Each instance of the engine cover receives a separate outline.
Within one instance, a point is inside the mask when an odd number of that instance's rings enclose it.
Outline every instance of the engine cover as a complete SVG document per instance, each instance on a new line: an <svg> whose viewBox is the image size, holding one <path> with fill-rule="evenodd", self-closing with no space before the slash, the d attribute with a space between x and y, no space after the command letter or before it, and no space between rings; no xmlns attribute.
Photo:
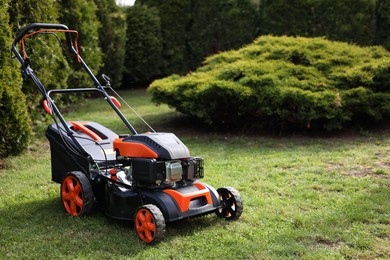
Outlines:
<svg viewBox="0 0 390 260"><path fill-rule="evenodd" d="M172 160L186 158L191 157L188 148L172 133L146 133L144 134L139 134L123 138L119 138L114 141L113 146L114 150L118 151L120 156L124 156L136 158L156 158L167 160Z"/></svg>

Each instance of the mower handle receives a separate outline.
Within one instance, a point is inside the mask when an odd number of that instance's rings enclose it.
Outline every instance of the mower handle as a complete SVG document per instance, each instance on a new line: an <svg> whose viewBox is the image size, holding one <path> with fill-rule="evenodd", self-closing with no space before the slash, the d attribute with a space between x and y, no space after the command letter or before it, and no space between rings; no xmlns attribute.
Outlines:
<svg viewBox="0 0 390 260"><path fill-rule="evenodd" d="M16 56L16 57L20 62L22 65L26 65L24 60L16 48L16 46L22 38L32 30L43 29L52 29L65 30L69 30L67 26L63 24L59 24L39 23L31 23L22 29L20 33L18 34L13 42L12 47L12 51ZM74 50L70 34L69 32L65 32L66 36L67 42L69 46L72 51Z"/></svg>

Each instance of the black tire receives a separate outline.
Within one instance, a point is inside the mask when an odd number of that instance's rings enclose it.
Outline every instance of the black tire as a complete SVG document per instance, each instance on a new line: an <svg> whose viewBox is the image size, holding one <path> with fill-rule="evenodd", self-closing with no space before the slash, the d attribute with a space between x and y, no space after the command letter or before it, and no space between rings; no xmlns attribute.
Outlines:
<svg viewBox="0 0 390 260"><path fill-rule="evenodd" d="M148 204L140 207L137 211L134 218L135 229L139 237L144 243L149 244L153 244L157 243L163 239L166 230L166 226L164 217L160 209L156 206L152 204Z"/></svg>
<svg viewBox="0 0 390 260"><path fill-rule="evenodd" d="M93 207L94 201L93 191L92 190L91 185L86 175L82 172L74 171L67 174L61 184L60 192L61 196L61 200L64 207L67 213L72 216L79 217L84 216L90 213Z"/></svg>
<svg viewBox="0 0 390 260"><path fill-rule="evenodd" d="M231 187L222 187L224 188L219 188L217 191L220 197L221 208L217 209L216 211L216 215L221 218L225 218L227 220L238 220L241 215L243 211L243 203L240 195L238 191L235 189Z"/></svg>

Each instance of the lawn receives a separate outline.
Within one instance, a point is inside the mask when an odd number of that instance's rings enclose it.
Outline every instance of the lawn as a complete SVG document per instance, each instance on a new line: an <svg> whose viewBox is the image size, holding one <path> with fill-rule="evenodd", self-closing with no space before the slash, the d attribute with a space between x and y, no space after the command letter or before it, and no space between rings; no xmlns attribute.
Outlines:
<svg viewBox="0 0 390 260"><path fill-rule="evenodd" d="M227 222L212 215L182 221L168 225L165 240L154 246L143 245L137 237L132 223L110 219L97 209L89 217L75 218L66 215L59 198L59 185L51 181L50 150L43 133L37 133L36 140L25 154L0 161L0 256L7 259L24 258L64 258L123 259L127 258L150 259L275 259L302 258L306 259L375 258L390 259L390 130L359 134L336 134L326 137L291 136L287 137L263 136L246 136L223 133L211 133L193 126L185 119L167 106L155 107L150 101L150 97L142 91L130 91L122 93L126 100L158 131L173 131L187 145L193 155L205 157L205 176L203 181L215 187L232 186L239 190L244 202L244 213L238 221ZM71 108L67 110L67 119L98 120L118 132L125 131L93 98L77 106L82 111L74 112ZM135 120L135 125L144 131L139 120ZM128 115L127 108L121 108Z"/></svg>

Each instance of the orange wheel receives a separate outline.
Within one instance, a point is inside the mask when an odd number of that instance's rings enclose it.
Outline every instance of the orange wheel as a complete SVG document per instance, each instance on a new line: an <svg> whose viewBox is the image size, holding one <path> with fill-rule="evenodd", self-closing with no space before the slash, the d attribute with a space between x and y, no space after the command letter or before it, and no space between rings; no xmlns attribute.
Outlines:
<svg viewBox="0 0 390 260"><path fill-rule="evenodd" d="M159 242L163 238L165 231L165 220L160 210L157 206L151 204L147 204L139 208L136 214L135 219L135 228L138 235L141 240L146 243L150 244Z"/></svg>
<svg viewBox="0 0 390 260"><path fill-rule="evenodd" d="M78 172L69 172L66 176L61 185L61 199L64 207L68 214L72 216L82 216L87 214L91 211L93 204L93 195L90 183L85 174Z"/></svg>
<svg viewBox="0 0 390 260"><path fill-rule="evenodd" d="M220 208L216 210L216 213L218 217L224 218L227 220L237 220L241 215L243 211L243 203L240 195L237 190L231 187L222 187L224 188L220 188L216 191L219 193L221 206Z"/></svg>

